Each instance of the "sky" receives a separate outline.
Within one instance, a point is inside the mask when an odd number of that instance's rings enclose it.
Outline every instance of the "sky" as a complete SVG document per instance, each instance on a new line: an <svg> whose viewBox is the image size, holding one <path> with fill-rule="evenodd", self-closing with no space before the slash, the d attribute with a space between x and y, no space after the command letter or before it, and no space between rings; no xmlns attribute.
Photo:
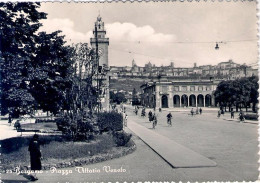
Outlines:
<svg viewBox="0 0 260 183"><path fill-rule="evenodd" d="M47 19L42 21L43 25L40 31L52 32L58 30L62 31L68 44L83 42L89 43L90 37L93 37L94 22L99 14L104 22L109 40L109 65L122 66L131 66L133 58L138 66L143 66L149 61L157 66L168 65L172 62L174 62L175 67L192 67L196 62L198 66L211 64L215 65L220 62L227 61L231 59L236 63L243 64L253 64L257 62L257 28L256 1L220 2L182 2L178 1L176 2L132 2L92 3L68 3L52 2L42 3L40 10L48 14ZM219 49L214 49L218 41Z"/></svg>

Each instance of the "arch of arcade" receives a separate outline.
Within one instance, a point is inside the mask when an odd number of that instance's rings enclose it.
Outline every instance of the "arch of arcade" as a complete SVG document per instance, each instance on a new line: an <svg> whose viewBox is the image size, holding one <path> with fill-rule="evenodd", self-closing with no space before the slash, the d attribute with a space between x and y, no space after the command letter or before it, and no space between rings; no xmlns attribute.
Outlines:
<svg viewBox="0 0 260 183"><path fill-rule="evenodd" d="M156 108L166 108L189 107L214 107L215 105L214 95L213 94L216 89L218 83L217 81L207 80L194 81L188 80L181 80L179 81L175 81L171 82L167 81L157 82L148 82L141 86L142 92L143 90L142 97L142 104L147 107Z"/></svg>

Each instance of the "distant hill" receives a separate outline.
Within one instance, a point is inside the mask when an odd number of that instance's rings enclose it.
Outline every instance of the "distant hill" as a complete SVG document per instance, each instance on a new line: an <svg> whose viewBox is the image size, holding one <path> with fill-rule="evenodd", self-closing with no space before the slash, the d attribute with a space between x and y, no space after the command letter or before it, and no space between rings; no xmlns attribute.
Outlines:
<svg viewBox="0 0 260 183"><path fill-rule="evenodd" d="M117 79L111 79L110 82L110 89L114 89L120 91L118 90L122 90L130 92L134 91L133 90L133 88L135 88L137 92L141 92L140 86L145 83L149 81L149 79L145 79L144 81L144 79L134 78L119 78Z"/></svg>

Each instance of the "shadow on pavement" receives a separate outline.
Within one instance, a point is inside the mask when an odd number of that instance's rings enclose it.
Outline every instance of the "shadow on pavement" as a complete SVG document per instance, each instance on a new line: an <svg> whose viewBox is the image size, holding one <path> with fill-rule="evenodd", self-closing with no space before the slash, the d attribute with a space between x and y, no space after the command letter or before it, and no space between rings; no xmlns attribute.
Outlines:
<svg viewBox="0 0 260 183"><path fill-rule="evenodd" d="M3 179L1 181L4 183L27 183L32 181L26 180L9 180L11 179L7 180Z"/></svg>

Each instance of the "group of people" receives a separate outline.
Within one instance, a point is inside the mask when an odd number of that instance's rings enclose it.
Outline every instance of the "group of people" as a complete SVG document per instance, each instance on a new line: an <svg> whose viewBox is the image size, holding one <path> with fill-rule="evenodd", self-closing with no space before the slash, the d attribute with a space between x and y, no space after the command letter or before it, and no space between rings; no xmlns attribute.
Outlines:
<svg viewBox="0 0 260 183"><path fill-rule="evenodd" d="M149 111L148 116L149 122L152 122L153 129L155 129L155 127L157 124L157 116L155 112L154 113L151 111Z"/></svg>
<svg viewBox="0 0 260 183"><path fill-rule="evenodd" d="M155 129L156 125L157 127L158 117L158 113L157 115L154 108L153 111L151 109L148 113L148 119L151 124L152 122L152 128ZM172 126L172 115L170 111L166 116L167 120L167 122L168 126ZM141 117L145 117L146 115L146 109L144 106L141 110ZM135 106L134 111L135 114L138 115L138 112L139 106ZM162 112L160 107L159 112Z"/></svg>
<svg viewBox="0 0 260 183"><path fill-rule="evenodd" d="M126 112L126 107L122 104L120 104L120 113L122 114L123 118L123 124L126 128L127 126L127 124L128 116Z"/></svg>
<svg viewBox="0 0 260 183"><path fill-rule="evenodd" d="M202 108L198 109L198 107L195 112L193 108L192 108L190 112L191 112L191 116L195 116L194 115L196 111L196 114L200 114L201 116L202 112Z"/></svg>
<svg viewBox="0 0 260 183"><path fill-rule="evenodd" d="M238 118L240 122L246 121L245 120L245 115L243 110L241 109L238 115ZM223 108L219 109L221 110L218 110L217 118L218 117L219 118L222 114L224 117L225 112ZM230 115L231 115L231 119L234 119L235 115L235 112L233 108L231 108Z"/></svg>

